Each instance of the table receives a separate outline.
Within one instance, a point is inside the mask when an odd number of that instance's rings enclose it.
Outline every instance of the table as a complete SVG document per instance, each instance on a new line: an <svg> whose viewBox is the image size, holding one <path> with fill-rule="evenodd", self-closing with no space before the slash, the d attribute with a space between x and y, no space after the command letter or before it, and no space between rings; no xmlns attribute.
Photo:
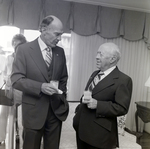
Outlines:
<svg viewBox="0 0 150 149"><path fill-rule="evenodd" d="M135 102L137 109L137 110L135 114L136 129L137 134L138 132L138 115L144 123L146 123L150 122L150 102L146 102L140 101L139 102Z"/></svg>

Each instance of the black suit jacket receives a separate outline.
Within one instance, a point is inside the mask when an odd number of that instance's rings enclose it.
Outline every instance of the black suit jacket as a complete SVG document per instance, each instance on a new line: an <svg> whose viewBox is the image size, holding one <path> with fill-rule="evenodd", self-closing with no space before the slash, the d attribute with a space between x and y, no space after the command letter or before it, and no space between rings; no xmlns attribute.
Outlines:
<svg viewBox="0 0 150 149"><path fill-rule="evenodd" d="M87 105L81 103L76 109L76 114L73 119L73 125L75 129L78 133L81 140L93 146L100 148L104 148L111 149L114 147L119 145L118 142L117 118L117 116L119 116L127 114L129 107L131 98L132 90L132 81L130 77L124 74L117 69L119 68L115 68L111 73L98 83L95 87L92 92L92 97L98 101L97 109L91 109L87 108ZM99 71L95 71L91 76L87 84L86 89L87 89L90 83L98 72Z"/></svg>
<svg viewBox="0 0 150 149"><path fill-rule="evenodd" d="M66 86L68 77L66 65L66 61L64 51L62 48L58 47L52 48L53 57L52 62L52 71L51 78L48 74L48 69L42 55L38 42L37 38L36 40L19 46L16 55L13 66L13 69L11 78L14 89L15 88L22 91L23 93L22 101L23 119L23 124L26 128L35 129L40 129L44 125L47 115L49 107L50 104L56 117L62 121L63 121L67 118L69 108L68 103L66 100ZM50 82L50 80L58 80L59 82L59 89L63 91L62 95L57 94L50 96L46 95L41 92L41 87L42 83L46 82Z"/></svg>

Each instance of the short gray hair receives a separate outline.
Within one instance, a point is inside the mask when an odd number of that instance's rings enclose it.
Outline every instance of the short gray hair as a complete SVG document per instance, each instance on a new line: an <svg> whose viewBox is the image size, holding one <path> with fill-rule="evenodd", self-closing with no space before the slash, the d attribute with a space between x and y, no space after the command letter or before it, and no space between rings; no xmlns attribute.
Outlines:
<svg viewBox="0 0 150 149"><path fill-rule="evenodd" d="M20 41L19 45L20 44L22 44L27 42L27 41L24 35L20 34L17 34L13 36L12 41L12 46L14 46L14 42L16 41Z"/></svg>

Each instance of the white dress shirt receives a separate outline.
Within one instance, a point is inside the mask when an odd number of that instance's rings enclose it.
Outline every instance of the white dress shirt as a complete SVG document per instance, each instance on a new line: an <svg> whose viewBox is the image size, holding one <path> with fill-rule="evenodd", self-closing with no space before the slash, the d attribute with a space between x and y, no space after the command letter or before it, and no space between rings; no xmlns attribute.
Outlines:
<svg viewBox="0 0 150 149"><path fill-rule="evenodd" d="M101 81L103 79L113 71L116 67L117 66L114 66L110 68L103 72L105 74L101 76Z"/></svg>
<svg viewBox="0 0 150 149"><path fill-rule="evenodd" d="M46 54L46 50L45 50L47 47L47 45L43 42L41 38L39 36L38 41L41 51L42 55L45 61Z"/></svg>

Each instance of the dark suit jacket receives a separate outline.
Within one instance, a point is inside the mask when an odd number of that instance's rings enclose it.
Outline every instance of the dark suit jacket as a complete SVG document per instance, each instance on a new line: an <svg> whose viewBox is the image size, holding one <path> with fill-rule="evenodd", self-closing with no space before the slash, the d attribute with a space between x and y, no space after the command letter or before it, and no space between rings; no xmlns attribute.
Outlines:
<svg viewBox="0 0 150 149"><path fill-rule="evenodd" d="M51 74L48 74L48 69L42 55L38 42L37 38L36 40L33 41L19 46L16 55L13 66L13 69L11 78L14 89L15 88L22 91L23 93L22 101L23 119L23 124L26 128L35 129L40 129L44 125L47 115L49 107L50 104L56 117L62 121L63 121L67 118L69 108L68 103L66 100L66 85L68 77L66 65L66 61L64 51L62 48L58 47L52 48L53 57L52 61ZM51 96L46 95L41 92L41 87L42 83L46 82L50 82L50 80L58 80L59 82L59 89L63 91L63 94L61 95L56 94Z"/></svg>
<svg viewBox="0 0 150 149"><path fill-rule="evenodd" d="M92 109L87 108L87 105L81 103L76 109L76 114L73 119L73 125L75 129L78 133L81 140L93 146L100 148L112 149L114 147L119 145L118 142L117 118L117 116L125 115L128 111L130 103L132 91L132 81L130 77L124 74L117 69L119 68L115 68L111 73L98 83L95 87L92 92L92 97L98 101L97 109L94 110ZM93 80L94 76L100 71L95 71L91 76L91 77L88 82L86 88L87 89L90 83Z"/></svg>

